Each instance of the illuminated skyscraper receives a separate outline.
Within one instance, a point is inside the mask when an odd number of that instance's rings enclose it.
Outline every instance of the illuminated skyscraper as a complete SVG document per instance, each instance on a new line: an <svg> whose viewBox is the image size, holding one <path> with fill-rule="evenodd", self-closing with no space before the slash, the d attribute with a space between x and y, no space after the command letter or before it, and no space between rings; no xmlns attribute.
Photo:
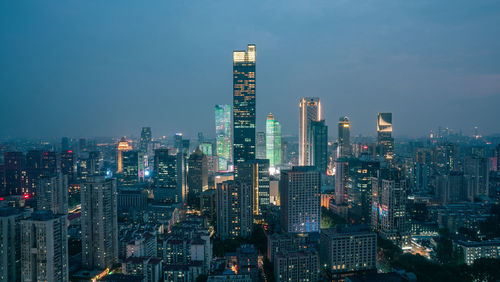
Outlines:
<svg viewBox="0 0 500 282"><path fill-rule="evenodd" d="M105 176L89 176L86 181L82 184L80 192L81 194L81 206L82 254L82 264L85 268L92 269L96 268L101 269L111 268L118 259L118 236L117 213L117 188L116 179L112 178L105 178Z"/></svg>
<svg viewBox="0 0 500 282"><path fill-rule="evenodd" d="M320 199L321 195L320 178L320 174L315 167L307 166L296 166L291 170L281 171L280 191L281 209L280 213L281 227L285 232L296 233L319 232L320 228Z"/></svg>
<svg viewBox="0 0 500 282"><path fill-rule="evenodd" d="M347 116L339 118L338 129L338 140L337 157L341 158L342 157L350 156L351 154L350 133L350 122Z"/></svg>
<svg viewBox="0 0 500 282"><path fill-rule="evenodd" d="M325 124L324 119L319 121L311 121L309 131L310 135L309 139L311 143L310 150L311 161L311 165L316 167L321 173L326 173L328 166L328 128Z"/></svg>
<svg viewBox="0 0 500 282"><path fill-rule="evenodd" d="M49 176L40 178L36 188L37 210L49 210L56 214L68 214L68 179L67 175L60 173L56 176Z"/></svg>
<svg viewBox="0 0 500 282"><path fill-rule="evenodd" d="M123 167L122 154L124 151L128 151L132 150L132 147L125 138L123 136L118 144L117 151L117 173L121 173L123 171Z"/></svg>
<svg viewBox="0 0 500 282"><path fill-rule="evenodd" d="M21 221L21 279L18 281L69 281L69 273L66 216L67 215L55 215L50 211L35 211L30 218Z"/></svg>
<svg viewBox="0 0 500 282"><path fill-rule="evenodd" d="M130 151L126 151L122 152L122 174L119 180L120 185L128 186L137 184L140 181L144 179L144 170L143 155L142 151L132 150Z"/></svg>
<svg viewBox="0 0 500 282"><path fill-rule="evenodd" d="M409 246L410 240L410 234L407 210L407 191L406 182L400 171L395 170L391 170L387 175L378 179L374 178L372 181L372 213L371 215L372 229L378 232L384 238L392 241L401 247Z"/></svg>
<svg viewBox="0 0 500 282"><path fill-rule="evenodd" d="M143 154L147 154L149 149L149 146L152 140L152 136L151 127L143 127L141 131L140 146L140 148L143 153Z"/></svg>
<svg viewBox="0 0 500 282"><path fill-rule="evenodd" d="M392 160L394 152L394 140L392 137L392 113L378 113L377 124L377 143L379 151L379 155L383 157L387 160Z"/></svg>
<svg viewBox="0 0 500 282"><path fill-rule="evenodd" d="M303 166L308 165L306 166L314 165L313 161L312 150L312 143L310 131L310 125L311 121L321 121L321 106L320 99L316 97L306 97L301 99L299 106L299 165Z"/></svg>
<svg viewBox="0 0 500 282"><path fill-rule="evenodd" d="M276 121L274 117L271 113L267 116L266 125L266 159L268 159L272 168L281 164L281 126L278 121Z"/></svg>
<svg viewBox="0 0 500 282"><path fill-rule="evenodd" d="M255 89L256 83L256 46L249 43L247 51L233 51L233 124L234 128L233 133L233 158L236 174L237 172L237 165L245 161L255 159L256 135L256 93Z"/></svg>
<svg viewBox="0 0 500 282"><path fill-rule="evenodd" d="M232 147L231 126L231 105L215 105L215 115L216 137L216 154L219 159L219 171L229 171L229 164L232 163L232 156L231 151Z"/></svg>
<svg viewBox="0 0 500 282"><path fill-rule="evenodd" d="M262 214L263 207L268 206L270 202L270 188L269 165L269 160L265 159L258 159L245 162L240 164L240 174L238 178L241 182L245 183L252 191L252 198L253 214L255 215Z"/></svg>
<svg viewBox="0 0 500 282"><path fill-rule="evenodd" d="M217 184L216 192L217 218L217 235L223 240L230 238L242 237L246 237L250 236L252 231L253 217L252 206L253 208L252 197L252 189L245 182L229 180Z"/></svg>
<svg viewBox="0 0 500 282"><path fill-rule="evenodd" d="M256 133L256 159L266 159L266 133L261 131L260 131Z"/></svg>

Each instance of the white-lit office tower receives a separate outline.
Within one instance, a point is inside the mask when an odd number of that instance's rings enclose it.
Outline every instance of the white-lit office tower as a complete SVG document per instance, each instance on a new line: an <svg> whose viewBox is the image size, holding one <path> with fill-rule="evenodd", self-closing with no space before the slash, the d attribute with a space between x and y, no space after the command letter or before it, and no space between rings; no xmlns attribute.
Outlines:
<svg viewBox="0 0 500 282"><path fill-rule="evenodd" d="M69 281L68 251L67 234L66 215L55 215L50 211L35 211L30 218L21 221L21 281L31 282L38 281Z"/></svg>
<svg viewBox="0 0 500 282"><path fill-rule="evenodd" d="M311 121L321 121L321 106L320 99L316 97L306 97L302 98L299 104L299 165L304 166L309 166L314 165L313 161L312 148L312 143L310 129L310 125Z"/></svg>
<svg viewBox="0 0 500 282"><path fill-rule="evenodd" d="M81 211L82 247L82 265L88 269L102 269L111 268L113 264L117 262L118 256L118 238L117 215L117 186L115 178L106 178L103 176L91 176L81 185Z"/></svg>
<svg viewBox="0 0 500 282"><path fill-rule="evenodd" d="M401 176L400 171L392 171L380 180L374 179L372 182L372 216L371 214L372 229L378 232L384 238L392 241L401 247L407 247L410 243L410 234L408 218L406 207L407 199L407 194L406 181Z"/></svg>
<svg viewBox="0 0 500 282"><path fill-rule="evenodd" d="M251 235L253 224L253 208L251 187L240 181L229 180L218 184L216 189L217 221L217 235L223 240L230 238L243 237L248 237Z"/></svg>
<svg viewBox="0 0 500 282"><path fill-rule="evenodd" d="M56 214L67 214L68 210L68 176L60 173L56 176L48 177L44 177L40 178L39 183L36 188L37 210L49 210Z"/></svg>
<svg viewBox="0 0 500 282"><path fill-rule="evenodd" d="M307 166L296 166L290 170L282 171L279 187L281 198L281 210L280 217L282 229L286 232L295 233L319 232L320 226L320 199L321 195L320 180L320 174L315 167Z"/></svg>
<svg viewBox="0 0 500 282"><path fill-rule="evenodd" d="M21 279L21 235L21 220L22 220L30 216L31 212L30 211L11 207L0 207L0 282L20 281Z"/></svg>
<svg viewBox="0 0 500 282"><path fill-rule="evenodd" d="M337 156L338 158L350 156L351 154L350 133L350 122L347 116L346 116L339 118L338 129L338 139Z"/></svg>
<svg viewBox="0 0 500 282"><path fill-rule="evenodd" d="M385 158L388 161L392 161L394 154L394 140L392 137L392 129L393 131L392 122L392 113L378 113L377 122L377 145L380 156Z"/></svg>

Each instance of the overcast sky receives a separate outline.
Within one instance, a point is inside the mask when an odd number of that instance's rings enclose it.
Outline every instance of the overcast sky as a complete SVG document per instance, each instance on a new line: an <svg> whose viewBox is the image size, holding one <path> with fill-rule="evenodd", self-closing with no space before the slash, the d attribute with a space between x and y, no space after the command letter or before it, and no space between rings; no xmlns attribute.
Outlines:
<svg viewBox="0 0 500 282"><path fill-rule="evenodd" d="M375 135L377 112L393 112L394 135L421 136L441 124L471 134L474 125L478 125L482 134L500 133L500 1L464 0L408 0L246 1L196 1L192 0L104 1L73 0L63 1L0 1L0 136L22 137L139 135L140 126L152 126L154 136L171 135L178 131L194 137L201 130L208 136L214 136L214 104L232 103L232 50L245 49L249 42L257 45L257 103L258 129L263 131L265 117L270 111L282 123L284 134L295 134L298 130L298 101L301 96L317 96L321 98L325 117L332 136L336 136L336 124L340 116L348 115L352 122L352 134Z"/></svg>

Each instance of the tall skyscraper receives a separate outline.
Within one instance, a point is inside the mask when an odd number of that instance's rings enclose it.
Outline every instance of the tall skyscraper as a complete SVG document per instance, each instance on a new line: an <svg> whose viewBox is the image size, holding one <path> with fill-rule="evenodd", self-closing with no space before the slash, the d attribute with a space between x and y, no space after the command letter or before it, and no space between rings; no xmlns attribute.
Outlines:
<svg viewBox="0 0 500 282"><path fill-rule="evenodd" d="M344 205L348 204L348 196L349 174L349 162L345 159L337 159L335 162L336 173L335 178L335 205Z"/></svg>
<svg viewBox="0 0 500 282"><path fill-rule="evenodd" d="M21 280L26 282L45 281L69 281L69 276L68 253L66 215L55 215L50 211L35 211L30 218L21 221Z"/></svg>
<svg viewBox="0 0 500 282"><path fill-rule="evenodd" d="M337 157L341 158L342 157L346 157L351 155L350 133L350 122L347 116L339 118L338 129L338 142Z"/></svg>
<svg viewBox="0 0 500 282"><path fill-rule="evenodd" d="M409 246L410 242L410 234L407 210L407 191L406 182L399 171L391 170L388 174L377 180L372 180L372 206L371 225L373 230L378 231L383 238L393 241L397 245L404 247Z"/></svg>
<svg viewBox="0 0 500 282"><path fill-rule="evenodd" d="M315 167L307 166L298 166L291 169L281 172L281 179L279 184L281 207L280 218L281 216L281 227L285 232L296 233L319 232L320 226L320 199L321 195L320 178L320 174Z"/></svg>
<svg viewBox="0 0 500 282"><path fill-rule="evenodd" d="M306 97L302 98L299 104L299 165L304 166L309 166L313 165L312 147L312 143L310 129L310 121L321 121L321 106L320 99L316 97Z"/></svg>
<svg viewBox="0 0 500 282"><path fill-rule="evenodd" d="M198 147L195 152L191 154L188 160L188 175L187 179L188 189L188 194L195 198L199 199L200 194L204 191L208 189L208 163L207 158Z"/></svg>
<svg viewBox="0 0 500 282"><path fill-rule="evenodd" d="M125 138L123 136L118 144L117 151L117 173L122 173L123 169L123 165L122 156L123 152L129 151L132 150L132 147Z"/></svg>
<svg viewBox="0 0 500 282"><path fill-rule="evenodd" d="M237 179L245 184L252 189L253 214L256 215L262 214L262 208L270 204L270 183L269 170L270 166L269 164L269 160L265 159L258 159L254 160L248 161L240 164L240 173Z"/></svg>
<svg viewBox="0 0 500 282"><path fill-rule="evenodd" d="M27 180L27 193L33 194L38 184L38 180L43 176L42 167L42 156L43 152L40 150L31 150L27 152L25 165Z"/></svg>
<svg viewBox="0 0 500 282"><path fill-rule="evenodd" d="M21 225L20 221L30 216L31 212L28 210L23 210L18 208L8 207L0 207L0 281L2 282L21 281Z"/></svg>
<svg viewBox="0 0 500 282"><path fill-rule="evenodd" d="M36 190L37 210L47 210L51 211L55 214L68 214L68 179L67 175L60 173L56 176L50 176L39 178Z"/></svg>
<svg viewBox="0 0 500 282"><path fill-rule="evenodd" d="M88 176L86 181L81 185L81 211L82 249L82 264L85 268L92 269L102 269L111 268L113 264L117 262L118 256L118 236L117 213L117 186L115 178L104 178L106 176L97 175L93 176Z"/></svg>
<svg viewBox="0 0 500 282"><path fill-rule="evenodd" d="M27 193L25 179L26 181L25 175L23 175L24 163L24 154L21 152L4 152L4 165L5 189L0 196L7 195L19 195L25 193Z"/></svg>
<svg viewBox="0 0 500 282"><path fill-rule="evenodd" d="M255 159L256 135L256 46L249 43L247 51L233 51L233 58L233 135L233 159L235 166L235 171L237 174L237 165L245 161Z"/></svg>
<svg viewBox="0 0 500 282"><path fill-rule="evenodd" d="M392 113L378 113L377 124L377 142L379 153L379 155L389 161L393 159L394 151L394 140L392 137L392 129L393 131L392 122Z"/></svg>
<svg viewBox="0 0 500 282"><path fill-rule="evenodd" d="M231 105L215 105L215 115L216 137L216 154L219 159L219 171L229 171L229 166L232 162L232 147L231 124Z"/></svg>
<svg viewBox="0 0 500 282"><path fill-rule="evenodd" d="M266 159L266 133L262 131L260 131L256 133L256 159Z"/></svg>
<svg viewBox="0 0 500 282"><path fill-rule="evenodd" d="M162 148L155 150L154 173L154 197L155 201L163 202L178 203L183 201L183 173L184 159L182 153L177 153L177 149L173 148L170 149Z"/></svg>
<svg viewBox="0 0 500 282"><path fill-rule="evenodd" d="M326 173L328 166L328 128L325 124L325 119L320 121L310 121L310 137L311 145L310 149L311 161L311 165L316 167L321 173Z"/></svg>
<svg viewBox="0 0 500 282"><path fill-rule="evenodd" d="M271 167L275 167L281 164L281 158L282 160L281 151L281 126L279 122L275 120L275 119L271 112L267 117L266 124L266 133L265 137L266 141L266 159L268 159Z"/></svg>
<svg viewBox="0 0 500 282"><path fill-rule="evenodd" d="M251 188L244 182L230 180L217 184L216 194L217 216L217 235L223 240L230 238L241 237L247 237L251 235L253 223L253 214L252 209L253 205L252 200L252 193Z"/></svg>
<svg viewBox="0 0 500 282"><path fill-rule="evenodd" d="M152 139L152 134L151 127L142 127L140 141L140 150L144 153L142 154L147 154L149 150Z"/></svg>
<svg viewBox="0 0 500 282"><path fill-rule="evenodd" d="M61 172L68 177L68 182L70 183L74 183L75 173L75 169L74 154L72 150L68 150L66 151L62 151L61 154L61 165L60 163L61 168Z"/></svg>
<svg viewBox="0 0 500 282"><path fill-rule="evenodd" d="M132 150L122 152L122 172L119 181L120 185L129 186L134 185L138 183L144 179L144 168L143 155L142 151Z"/></svg>

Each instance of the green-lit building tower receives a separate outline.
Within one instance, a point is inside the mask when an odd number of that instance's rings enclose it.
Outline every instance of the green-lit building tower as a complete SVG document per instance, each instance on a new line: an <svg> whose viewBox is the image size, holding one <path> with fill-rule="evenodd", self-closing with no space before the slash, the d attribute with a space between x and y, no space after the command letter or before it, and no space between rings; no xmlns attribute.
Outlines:
<svg viewBox="0 0 500 282"><path fill-rule="evenodd" d="M229 166L232 162L232 155L231 151L232 147L231 139L231 105L215 105L215 115L216 137L216 154L219 159L219 171L229 171Z"/></svg>
<svg viewBox="0 0 500 282"><path fill-rule="evenodd" d="M267 115L266 126L266 159L268 159L270 163L270 167L274 167L281 164L281 127L280 122L276 121L272 113Z"/></svg>

